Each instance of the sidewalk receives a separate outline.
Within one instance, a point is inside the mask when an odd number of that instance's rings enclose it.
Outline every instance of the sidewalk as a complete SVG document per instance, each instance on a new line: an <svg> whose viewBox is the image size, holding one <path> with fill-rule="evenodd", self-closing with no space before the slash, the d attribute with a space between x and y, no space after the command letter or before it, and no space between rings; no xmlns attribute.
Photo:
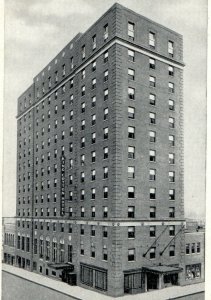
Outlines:
<svg viewBox="0 0 211 300"><path fill-rule="evenodd" d="M12 274L40 285L70 296L74 297L79 300L91 300L95 299L106 300L110 300L114 298L76 286L71 286L63 282L59 281L31 272L12 266L6 264L2 264L2 270ZM171 287L160 290L151 291L151 292L133 295L126 295L123 297L119 297L115 299L122 300L164 300L171 299L182 296L196 293L204 291L204 283L199 283L191 285L182 287L178 286Z"/></svg>

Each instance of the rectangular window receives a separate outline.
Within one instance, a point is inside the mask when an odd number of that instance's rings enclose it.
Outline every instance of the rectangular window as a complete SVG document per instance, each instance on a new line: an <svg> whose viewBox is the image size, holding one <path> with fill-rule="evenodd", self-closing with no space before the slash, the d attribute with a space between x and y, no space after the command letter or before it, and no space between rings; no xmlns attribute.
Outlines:
<svg viewBox="0 0 211 300"><path fill-rule="evenodd" d="M169 145L171 146L175 146L175 137L173 135L169 135Z"/></svg>
<svg viewBox="0 0 211 300"><path fill-rule="evenodd" d="M96 133L94 133L96 132L92 133L91 139L91 143L94 144L96 141Z"/></svg>
<svg viewBox="0 0 211 300"><path fill-rule="evenodd" d="M193 264L191 265L186 265L186 280L192 280L197 279L201 277L201 264Z"/></svg>
<svg viewBox="0 0 211 300"><path fill-rule="evenodd" d="M106 179L108 178L108 167L104 167L103 169L104 171L103 178Z"/></svg>
<svg viewBox="0 0 211 300"><path fill-rule="evenodd" d="M108 108L105 108L104 111L104 120L107 120L108 116Z"/></svg>
<svg viewBox="0 0 211 300"><path fill-rule="evenodd" d="M172 41L168 41L168 53L170 57L173 57L174 53L174 43Z"/></svg>
<svg viewBox="0 0 211 300"><path fill-rule="evenodd" d="M96 88L96 78L95 78L93 79L92 80L92 84L91 88L94 89Z"/></svg>
<svg viewBox="0 0 211 300"><path fill-rule="evenodd" d="M105 42L108 38L108 25L107 23L104 27L104 40Z"/></svg>
<svg viewBox="0 0 211 300"><path fill-rule="evenodd" d="M192 243L191 246L191 253L194 254L195 252L195 243Z"/></svg>
<svg viewBox="0 0 211 300"><path fill-rule="evenodd" d="M173 153L169 153L169 164L175 164L175 154Z"/></svg>
<svg viewBox="0 0 211 300"><path fill-rule="evenodd" d="M156 188L150 188L150 200L155 200L156 198Z"/></svg>
<svg viewBox="0 0 211 300"><path fill-rule="evenodd" d="M174 83L170 82L168 84L168 90L170 93L174 93L175 89L174 91Z"/></svg>
<svg viewBox="0 0 211 300"><path fill-rule="evenodd" d="M84 68L81 72L81 78L82 80L85 79L85 70Z"/></svg>
<svg viewBox="0 0 211 300"><path fill-rule="evenodd" d="M135 216L135 207L133 206L128 206L128 218L134 218Z"/></svg>
<svg viewBox="0 0 211 300"><path fill-rule="evenodd" d="M150 218L155 218L156 216L156 207L152 206L150 208Z"/></svg>
<svg viewBox="0 0 211 300"><path fill-rule="evenodd" d="M174 189L170 189L169 192L169 200L175 200L175 190Z"/></svg>
<svg viewBox="0 0 211 300"><path fill-rule="evenodd" d="M175 128L175 119L171 117L169 117L169 128Z"/></svg>
<svg viewBox="0 0 211 300"><path fill-rule="evenodd" d="M96 48L96 36L95 34L92 38L92 49L95 50Z"/></svg>
<svg viewBox="0 0 211 300"><path fill-rule="evenodd" d="M91 160L93 164L96 160L96 152L94 151L92 151L91 156Z"/></svg>
<svg viewBox="0 0 211 300"><path fill-rule="evenodd" d="M102 158L107 159L108 157L108 147L105 147L104 150L104 157Z"/></svg>
<svg viewBox="0 0 211 300"><path fill-rule="evenodd" d="M103 237L106 238L108 237L108 227L107 226L103 226Z"/></svg>
<svg viewBox="0 0 211 300"><path fill-rule="evenodd" d="M91 191L91 199L94 200L95 200L96 192L95 188L92 188Z"/></svg>
<svg viewBox="0 0 211 300"><path fill-rule="evenodd" d="M128 87L128 96L130 100L135 100L135 89L130 87Z"/></svg>
<svg viewBox="0 0 211 300"><path fill-rule="evenodd" d="M197 242L197 253L200 253L201 251L201 247L200 242Z"/></svg>
<svg viewBox="0 0 211 300"><path fill-rule="evenodd" d="M104 139L108 139L108 127L107 127L105 128L104 129Z"/></svg>
<svg viewBox="0 0 211 300"><path fill-rule="evenodd" d="M128 198L130 199L134 199L135 197L135 187L133 186L128 186Z"/></svg>
<svg viewBox="0 0 211 300"><path fill-rule="evenodd" d="M169 171L169 182L175 182L175 172L173 171Z"/></svg>
<svg viewBox="0 0 211 300"><path fill-rule="evenodd" d="M153 113L150 112L149 114L150 124L156 124L156 115L157 114Z"/></svg>
<svg viewBox="0 0 211 300"><path fill-rule="evenodd" d="M155 48L155 33L151 32L149 32L149 46L153 48Z"/></svg>
<svg viewBox="0 0 211 300"><path fill-rule="evenodd" d="M131 159L135 159L135 147L131 146L128 146L128 158Z"/></svg>
<svg viewBox="0 0 211 300"><path fill-rule="evenodd" d="M156 85L156 78L153 76L149 76L149 83L150 87L155 87Z"/></svg>
<svg viewBox="0 0 211 300"><path fill-rule="evenodd" d="M95 206L92 206L91 209L91 217L95 217Z"/></svg>
<svg viewBox="0 0 211 300"><path fill-rule="evenodd" d="M131 80L135 80L135 70L131 69L128 69L128 79Z"/></svg>
<svg viewBox="0 0 211 300"><path fill-rule="evenodd" d="M175 207L170 207L169 210L169 217L171 218L175 218Z"/></svg>
<svg viewBox="0 0 211 300"><path fill-rule="evenodd" d="M149 131L149 139L151 143L154 143L156 140L156 132L152 131Z"/></svg>
<svg viewBox="0 0 211 300"><path fill-rule="evenodd" d="M135 249L128 249L128 261L135 261Z"/></svg>
<svg viewBox="0 0 211 300"><path fill-rule="evenodd" d="M154 226L150 226L150 237L155 237L156 235L156 227Z"/></svg>
<svg viewBox="0 0 211 300"><path fill-rule="evenodd" d="M104 52L104 62L105 64L108 60L108 51Z"/></svg>
<svg viewBox="0 0 211 300"><path fill-rule="evenodd" d="M128 179L134 179L135 177L135 167L129 166L128 167Z"/></svg>
<svg viewBox="0 0 211 300"><path fill-rule="evenodd" d="M83 45L81 49L82 59L85 59L85 45Z"/></svg>
<svg viewBox="0 0 211 300"><path fill-rule="evenodd" d="M135 51L128 49L128 59L129 61L134 62L135 60Z"/></svg>
<svg viewBox="0 0 211 300"><path fill-rule="evenodd" d="M128 138L135 139L135 127L133 127L129 126L128 129Z"/></svg>
<svg viewBox="0 0 211 300"><path fill-rule="evenodd" d="M82 86L81 91L81 96L84 96L85 94L85 86Z"/></svg>
<svg viewBox="0 0 211 300"><path fill-rule="evenodd" d="M81 210L81 217L84 217L85 215L85 209L82 205Z"/></svg>
<svg viewBox="0 0 211 300"><path fill-rule="evenodd" d="M149 58L149 68L151 69L155 69L155 59Z"/></svg>
<svg viewBox="0 0 211 300"><path fill-rule="evenodd" d="M188 244L190 243L186 244L186 253L187 255L190 254L190 244Z"/></svg>
<svg viewBox="0 0 211 300"><path fill-rule="evenodd" d="M104 73L104 82L108 81L108 71L107 69Z"/></svg>
<svg viewBox="0 0 211 300"><path fill-rule="evenodd" d="M169 228L169 236L175 236L175 226L174 225L170 225Z"/></svg>
<svg viewBox="0 0 211 300"><path fill-rule="evenodd" d="M92 71L93 73L96 69L96 61L93 61L92 64Z"/></svg>
<svg viewBox="0 0 211 300"><path fill-rule="evenodd" d="M168 72L169 76L174 76L174 67L169 65L168 68Z"/></svg>
<svg viewBox="0 0 211 300"><path fill-rule="evenodd" d="M133 40L134 40L135 36L135 24L131 22L128 22L128 37Z"/></svg>
<svg viewBox="0 0 211 300"><path fill-rule="evenodd" d="M149 172L149 180L151 181L155 181L156 179L156 170L154 169L150 169Z"/></svg>
<svg viewBox="0 0 211 300"><path fill-rule="evenodd" d="M134 239L135 237L135 226L129 226L128 229L128 238L130 238Z"/></svg>
<svg viewBox="0 0 211 300"><path fill-rule="evenodd" d="M93 225L91 225L91 236L95 236L95 226Z"/></svg>
<svg viewBox="0 0 211 300"><path fill-rule="evenodd" d="M149 97L149 101L150 105L151 105L155 106L156 102L156 96L154 94L150 94Z"/></svg>
<svg viewBox="0 0 211 300"><path fill-rule="evenodd" d="M174 245L170 245L169 248L169 256L171 257L175 256L175 246Z"/></svg>
<svg viewBox="0 0 211 300"><path fill-rule="evenodd" d="M107 199L108 197L108 187L106 186L107 187L103 187L103 195L104 199Z"/></svg>
<svg viewBox="0 0 211 300"><path fill-rule="evenodd" d="M131 119L135 119L135 108L133 107L128 107L128 118Z"/></svg>
<svg viewBox="0 0 211 300"><path fill-rule="evenodd" d="M109 207L105 206L103 208L103 218L107 218L108 216L108 208Z"/></svg>
<svg viewBox="0 0 211 300"><path fill-rule="evenodd" d="M104 101L108 100L108 89L107 89L105 90L104 91Z"/></svg>
<svg viewBox="0 0 211 300"><path fill-rule="evenodd" d="M151 162L155 162L156 160L156 151L154 150L149 150L149 161Z"/></svg>
<svg viewBox="0 0 211 300"><path fill-rule="evenodd" d="M149 252L150 258L151 259L155 259L156 253L156 248L154 247L152 247Z"/></svg>
<svg viewBox="0 0 211 300"><path fill-rule="evenodd" d="M170 110L174 111L175 109L175 105L173 100L169 99L168 104L169 102L169 110Z"/></svg>

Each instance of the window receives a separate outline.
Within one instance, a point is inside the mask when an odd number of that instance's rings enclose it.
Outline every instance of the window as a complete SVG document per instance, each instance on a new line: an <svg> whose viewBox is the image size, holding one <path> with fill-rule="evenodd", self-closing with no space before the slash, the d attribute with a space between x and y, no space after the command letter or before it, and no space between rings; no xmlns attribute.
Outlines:
<svg viewBox="0 0 211 300"><path fill-rule="evenodd" d="M131 159L135 159L135 147L131 146L128 146L128 158Z"/></svg>
<svg viewBox="0 0 211 300"><path fill-rule="evenodd" d="M128 22L128 35L129 39L130 39L134 40L135 34L135 24L131 22Z"/></svg>
<svg viewBox="0 0 211 300"><path fill-rule="evenodd" d="M155 48L155 33L151 32L149 32L149 46L153 48Z"/></svg>
<svg viewBox="0 0 211 300"><path fill-rule="evenodd" d="M155 259L156 255L156 248L154 247L152 247L149 252L150 259Z"/></svg>
<svg viewBox="0 0 211 300"><path fill-rule="evenodd" d="M104 111L104 120L107 120L108 118L108 108L105 108Z"/></svg>
<svg viewBox="0 0 211 300"><path fill-rule="evenodd" d="M156 227L154 226L150 226L149 230L150 228L150 237L155 237L156 235Z"/></svg>
<svg viewBox="0 0 211 300"><path fill-rule="evenodd" d="M168 90L170 93L174 93L174 83L170 82L168 84Z"/></svg>
<svg viewBox="0 0 211 300"><path fill-rule="evenodd" d="M93 225L91 225L91 236L95 236L95 226Z"/></svg>
<svg viewBox="0 0 211 300"><path fill-rule="evenodd" d="M73 57L71 57L70 60L70 66L72 70L74 68L74 64Z"/></svg>
<svg viewBox="0 0 211 300"><path fill-rule="evenodd" d="M72 207L69 207L69 217L72 217L73 215L73 211Z"/></svg>
<svg viewBox="0 0 211 300"><path fill-rule="evenodd" d="M108 100L108 89L107 89L105 90L104 91L104 101Z"/></svg>
<svg viewBox="0 0 211 300"><path fill-rule="evenodd" d="M199 253L201 252L201 247L200 242L197 242L196 248L196 252Z"/></svg>
<svg viewBox="0 0 211 300"><path fill-rule="evenodd" d="M108 260L107 247L105 244L103 247L103 260L107 261Z"/></svg>
<svg viewBox="0 0 211 300"><path fill-rule="evenodd" d="M84 217L85 215L85 209L82 205L81 210L81 217Z"/></svg>
<svg viewBox="0 0 211 300"><path fill-rule="evenodd" d="M175 146L175 137L173 135L169 135L169 145L171 146Z"/></svg>
<svg viewBox="0 0 211 300"><path fill-rule="evenodd" d="M175 200L175 190L174 189L170 189L169 192L169 200Z"/></svg>
<svg viewBox="0 0 211 300"><path fill-rule="evenodd" d="M128 96L130 100L134 100L135 98L135 89L130 87L128 87Z"/></svg>
<svg viewBox="0 0 211 300"><path fill-rule="evenodd" d="M149 161L151 162L155 162L156 160L156 151L154 150L149 150Z"/></svg>
<svg viewBox="0 0 211 300"><path fill-rule="evenodd" d="M135 249L134 248L132 249L128 249L128 261L135 261Z"/></svg>
<svg viewBox="0 0 211 300"><path fill-rule="evenodd" d="M108 38L108 25L107 23L104 27L104 40L105 42Z"/></svg>
<svg viewBox="0 0 211 300"><path fill-rule="evenodd" d="M134 62L135 60L135 51L128 49L128 59L129 61Z"/></svg>
<svg viewBox="0 0 211 300"><path fill-rule="evenodd" d="M128 107L128 118L131 119L135 119L135 108L131 107Z"/></svg>
<svg viewBox="0 0 211 300"><path fill-rule="evenodd" d="M82 80L85 79L85 70L84 68L81 72L81 78Z"/></svg>
<svg viewBox="0 0 211 300"><path fill-rule="evenodd" d="M155 106L156 102L156 96L154 94L150 94L149 97L149 101L150 105L151 105Z"/></svg>
<svg viewBox="0 0 211 300"><path fill-rule="evenodd" d="M156 140L156 132L152 131L149 131L149 139L151 143L155 142Z"/></svg>
<svg viewBox="0 0 211 300"><path fill-rule="evenodd" d="M84 225L80 225L80 234L83 235L84 235Z"/></svg>
<svg viewBox="0 0 211 300"><path fill-rule="evenodd" d="M175 236L175 226L174 225L170 225L169 228L169 236Z"/></svg>
<svg viewBox="0 0 211 300"><path fill-rule="evenodd" d="M108 216L108 208L109 207L105 206L103 208L103 218L107 218Z"/></svg>
<svg viewBox="0 0 211 300"><path fill-rule="evenodd" d="M169 98L168 104L169 102L169 110L170 110L174 111L175 107L174 101L170 99Z"/></svg>
<svg viewBox="0 0 211 300"><path fill-rule="evenodd" d="M175 119L171 117L169 117L169 128L175 128Z"/></svg>
<svg viewBox="0 0 211 300"><path fill-rule="evenodd" d="M150 112L149 114L150 124L156 124L156 115L157 114L153 113Z"/></svg>
<svg viewBox="0 0 211 300"><path fill-rule="evenodd" d="M96 133L94 133L96 132L92 133L91 138L91 142L93 145L96 141Z"/></svg>
<svg viewBox="0 0 211 300"><path fill-rule="evenodd" d="M156 207L152 206L150 208L150 218L155 218L156 216Z"/></svg>
<svg viewBox="0 0 211 300"><path fill-rule="evenodd" d="M103 195L104 199L107 199L108 197L108 187L106 186L107 187L103 187Z"/></svg>
<svg viewBox="0 0 211 300"><path fill-rule="evenodd" d="M82 240L80 243L80 254L83 255L84 255L84 242Z"/></svg>
<svg viewBox="0 0 211 300"><path fill-rule="evenodd" d="M191 265L186 265L186 280L191 280L196 278L200 278L201 276L201 264L195 264Z"/></svg>
<svg viewBox="0 0 211 300"><path fill-rule="evenodd" d="M103 169L104 171L103 178L106 179L108 178L108 167L104 167Z"/></svg>
<svg viewBox="0 0 211 300"><path fill-rule="evenodd" d="M175 218L175 207L170 207L169 210L169 217L171 218Z"/></svg>
<svg viewBox="0 0 211 300"><path fill-rule="evenodd" d="M175 154L173 153L169 153L169 164L175 164Z"/></svg>
<svg viewBox="0 0 211 300"><path fill-rule="evenodd" d="M94 151L92 151L91 156L91 160L93 164L96 160L96 152Z"/></svg>
<svg viewBox="0 0 211 300"><path fill-rule="evenodd" d="M173 57L174 53L174 43L172 41L168 41L168 53L170 57Z"/></svg>
<svg viewBox="0 0 211 300"><path fill-rule="evenodd" d="M174 76L174 67L169 65L168 68L168 73L170 76Z"/></svg>
<svg viewBox="0 0 211 300"><path fill-rule="evenodd" d="M91 243L91 257L94 258L95 258L95 247L93 243Z"/></svg>
<svg viewBox="0 0 211 300"><path fill-rule="evenodd" d="M71 79L70 82L70 89L73 88L73 79Z"/></svg>
<svg viewBox="0 0 211 300"><path fill-rule="evenodd" d="M93 95L91 104L92 108L96 106L96 96L94 96Z"/></svg>
<svg viewBox="0 0 211 300"><path fill-rule="evenodd" d="M135 167L129 166L128 167L128 179L134 179L135 177Z"/></svg>
<svg viewBox="0 0 211 300"><path fill-rule="evenodd" d="M85 45L83 45L81 49L82 60L83 59L85 59Z"/></svg>
<svg viewBox="0 0 211 300"><path fill-rule="evenodd" d="M84 130L85 128L85 120L82 120L81 123L81 130Z"/></svg>
<svg viewBox="0 0 211 300"><path fill-rule="evenodd" d="M96 178L96 172L97 171L93 170L91 172L91 179L93 182Z"/></svg>
<svg viewBox="0 0 211 300"><path fill-rule="evenodd" d="M96 62L95 60L92 64L92 71L93 73L96 69Z"/></svg>
<svg viewBox="0 0 211 300"><path fill-rule="evenodd" d="M85 137L82 137L81 140L81 148L84 148L85 146Z"/></svg>
<svg viewBox="0 0 211 300"><path fill-rule="evenodd" d="M105 64L108 60L108 51L104 52L104 62Z"/></svg>
<svg viewBox="0 0 211 300"><path fill-rule="evenodd" d="M156 188L150 188L150 200L155 200L156 198Z"/></svg>
<svg viewBox="0 0 211 300"><path fill-rule="evenodd" d="M174 245L170 245L169 248L169 256L171 257L175 256L175 246Z"/></svg>
<svg viewBox="0 0 211 300"><path fill-rule="evenodd" d="M81 96L84 96L85 94L85 86L82 86L81 91Z"/></svg>
<svg viewBox="0 0 211 300"><path fill-rule="evenodd" d="M62 67L62 75L65 76L65 71L66 73L65 67L65 63Z"/></svg>
<svg viewBox="0 0 211 300"><path fill-rule="evenodd" d="M135 197L135 187L133 186L128 186L128 198L130 199L134 199Z"/></svg>
<svg viewBox="0 0 211 300"><path fill-rule="evenodd" d="M135 226L129 226L128 229L128 238L135 238Z"/></svg>
<svg viewBox="0 0 211 300"><path fill-rule="evenodd" d="M128 129L128 138L135 139L135 127L133 127L129 126Z"/></svg>
<svg viewBox="0 0 211 300"><path fill-rule="evenodd" d="M135 70L131 69L128 69L128 79L131 80L135 80Z"/></svg>
<svg viewBox="0 0 211 300"><path fill-rule="evenodd" d="M149 172L149 180L151 181L155 181L156 179L156 170L154 169L150 169Z"/></svg>
<svg viewBox="0 0 211 300"><path fill-rule="evenodd" d="M104 82L108 81L108 71L107 69L104 73Z"/></svg>
<svg viewBox="0 0 211 300"><path fill-rule="evenodd" d="M96 88L96 78L95 78L93 79L92 80L92 84L91 88L94 89Z"/></svg>
<svg viewBox="0 0 211 300"><path fill-rule="evenodd" d="M92 48L93 50L96 49L96 36L95 34L92 38Z"/></svg>
<svg viewBox="0 0 211 300"><path fill-rule="evenodd" d="M150 87L155 87L156 85L156 78L153 76L149 76L149 83Z"/></svg>
<svg viewBox="0 0 211 300"><path fill-rule="evenodd" d="M194 254L195 252L195 243L192 243L191 246L191 253Z"/></svg>
<svg viewBox="0 0 211 300"><path fill-rule="evenodd" d="M64 94L66 89L64 84L61 89L62 89L62 94Z"/></svg>
<svg viewBox="0 0 211 300"><path fill-rule="evenodd" d="M188 244L190 243L186 244L186 253L187 255L190 254L190 244Z"/></svg>
<svg viewBox="0 0 211 300"><path fill-rule="evenodd" d="M108 157L108 147L106 147L102 150L104 150L104 157L102 158L107 159Z"/></svg>
<svg viewBox="0 0 211 300"><path fill-rule="evenodd" d="M149 58L149 68L151 69L155 69L155 59Z"/></svg>
<svg viewBox="0 0 211 300"><path fill-rule="evenodd" d="M128 218L134 218L135 216L135 207L133 206L128 206Z"/></svg>
<svg viewBox="0 0 211 300"><path fill-rule="evenodd" d="M85 199L85 190L83 189L82 188L81 193L80 199L83 200Z"/></svg>
<svg viewBox="0 0 211 300"><path fill-rule="evenodd" d="M92 188L91 191L91 199L94 200L95 200L96 193L96 189L94 188Z"/></svg>
<svg viewBox="0 0 211 300"><path fill-rule="evenodd" d="M95 206L92 206L91 209L91 217L95 217Z"/></svg>
<svg viewBox="0 0 211 300"><path fill-rule="evenodd" d="M96 124L96 115L94 115L96 114L92 115L92 126Z"/></svg>
<svg viewBox="0 0 211 300"><path fill-rule="evenodd" d="M107 127L105 128L104 129L104 139L108 139L108 127Z"/></svg>
<svg viewBox="0 0 211 300"><path fill-rule="evenodd" d="M173 171L169 171L169 182L175 182L175 172Z"/></svg>
<svg viewBox="0 0 211 300"><path fill-rule="evenodd" d="M81 105L81 113L84 113L85 111L85 103L84 101Z"/></svg>

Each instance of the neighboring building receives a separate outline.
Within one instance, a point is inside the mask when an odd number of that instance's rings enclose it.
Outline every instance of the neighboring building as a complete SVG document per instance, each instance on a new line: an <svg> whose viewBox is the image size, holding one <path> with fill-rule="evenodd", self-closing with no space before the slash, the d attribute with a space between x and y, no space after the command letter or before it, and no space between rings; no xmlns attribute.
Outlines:
<svg viewBox="0 0 211 300"><path fill-rule="evenodd" d="M184 284L185 272L185 232L183 178L183 43L181 35L134 12L115 3L100 19L83 34L78 34L34 79L32 85L18 98L17 175L17 224L16 265L47 276L60 277L67 282L105 293L114 297L129 293L141 292L170 285Z"/></svg>
<svg viewBox="0 0 211 300"><path fill-rule="evenodd" d="M15 218L5 219L3 217L2 230L3 228L2 233L3 254L2 259L3 257L3 262L8 264L15 265L15 251L16 239L15 241L16 236L15 229L16 231Z"/></svg>

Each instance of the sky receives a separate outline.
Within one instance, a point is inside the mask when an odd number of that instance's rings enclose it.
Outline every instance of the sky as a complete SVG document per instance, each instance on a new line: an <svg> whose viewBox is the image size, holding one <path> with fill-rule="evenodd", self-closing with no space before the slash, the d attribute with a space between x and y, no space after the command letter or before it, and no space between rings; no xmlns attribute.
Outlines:
<svg viewBox="0 0 211 300"><path fill-rule="evenodd" d="M3 121L4 125L3 172L3 217L15 216L16 188L16 127L17 97L30 86L33 79L64 46L79 32L84 32L107 10L116 2L121 4L152 20L157 22L183 35L184 43L184 60L185 64L184 75L184 163L185 170L184 183L185 192L184 196L186 217L199 218L205 218L205 172L206 130L206 75L207 19L207 0L121 0L117 1L87 0L5 0L5 57L4 62L5 66L4 79L4 114Z"/></svg>

